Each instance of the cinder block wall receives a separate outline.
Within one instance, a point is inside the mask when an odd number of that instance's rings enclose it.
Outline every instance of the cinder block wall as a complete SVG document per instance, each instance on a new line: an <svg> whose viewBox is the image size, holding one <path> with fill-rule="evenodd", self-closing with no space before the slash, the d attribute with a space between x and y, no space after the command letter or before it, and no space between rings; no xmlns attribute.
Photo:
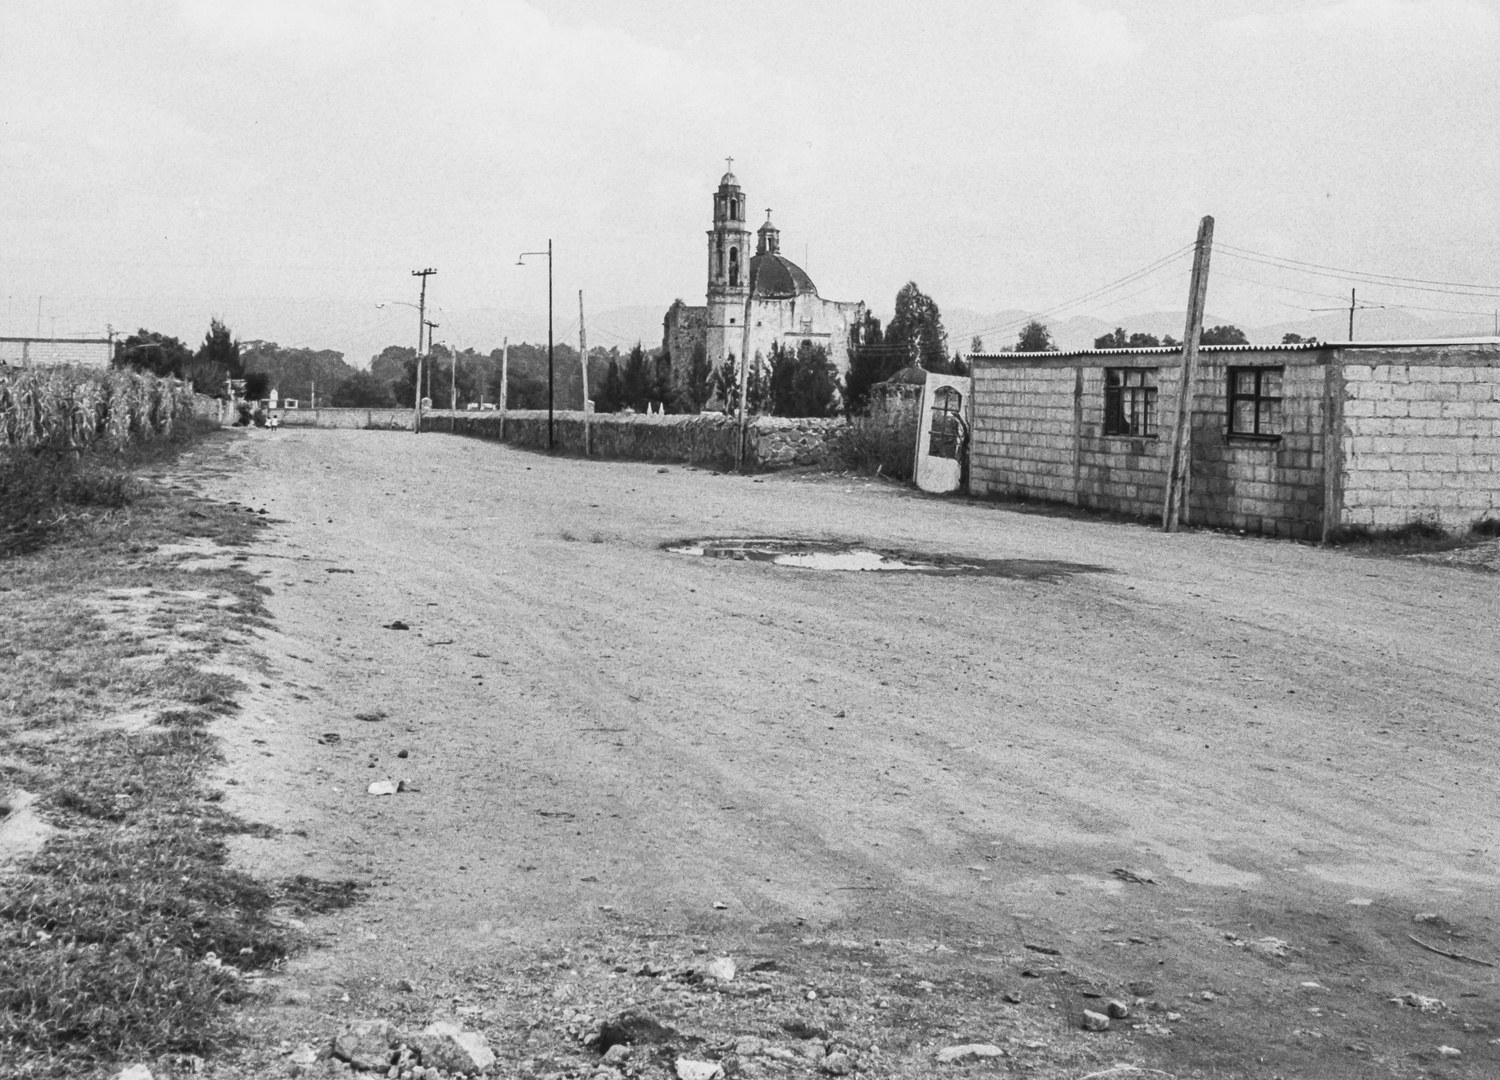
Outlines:
<svg viewBox="0 0 1500 1080"><path fill-rule="evenodd" d="M970 489L975 494L1078 503L1074 464L1075 446L1074 415L1075 368L1040 362L1031 366L1009 361L999 364L977 364L972 368L974 420L971 436Z"/></svg>
<svg viewBox="0 0 1500 1080"><path fill-rule="evenodd" d="M1324 448L1327 351L1274 350L1206 351L1200 356L1200 379L1193 415L1193 471L1189 504L1193 523L1274 536L1314 539L1321 538L1325 497ZM1283 369L1280 438L1266 441L1228 435L1228 369L1232 366L1278 366Z"/></svg>
<svg viewBox="0 0 1500 1080"><path fill-rule="evenodd" d="M1431 522L1451 531L1460 531L1485 518L1500 518L1500 345L1470 345L1447 348L1432 346L1347 351L1342 358L1341 504L1337 518L1341 525L1391 529L1419 520Z"/></svg>
<svg viewBox="0 0 1500 1080"><path fill-rule="evenodd" d="M1123 352L1054 358L978 360L973 368L975 417L970 477L973 494L1042 499L1145 518L1160 516L1170 458L1171 426L1176 417L1181 358L1178 352ZM1191 523L1282 536L1316 538L1321 532L1325 484L1322 444L1325 412L1324 351L1225 350L1203 349L1193 412L1193 471L1189 506ZM1283 367L1282 435L1276 442L1232 438L1227 435L1227 369L1231 366ZM1157 388L1158 437L1105 436L1105 367L1154 368Z"/></svg>

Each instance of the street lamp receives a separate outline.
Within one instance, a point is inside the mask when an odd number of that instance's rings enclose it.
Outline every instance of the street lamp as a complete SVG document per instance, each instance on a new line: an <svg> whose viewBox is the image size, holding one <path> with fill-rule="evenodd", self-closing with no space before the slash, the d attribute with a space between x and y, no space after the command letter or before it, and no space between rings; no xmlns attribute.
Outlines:
<svg viewBox="0 0 1500 1080"><path fill-rule="evenodd" d="M546 255L548 262L548 318L549 322L548 347L549 376L548 381L548 450L554 449L554 380L553 357L553 273L552 242L549 238L547 251L523 252L518 259L517 265L524 265L525 257Z"/></svg>

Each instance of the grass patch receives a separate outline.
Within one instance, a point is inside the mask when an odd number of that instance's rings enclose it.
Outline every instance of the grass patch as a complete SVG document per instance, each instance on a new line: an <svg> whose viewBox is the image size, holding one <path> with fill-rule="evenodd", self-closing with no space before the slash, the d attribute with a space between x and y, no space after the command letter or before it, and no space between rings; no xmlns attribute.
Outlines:
<svg viewBox="0 0 1500 1080"><path fill-rule="evenodd" d="M1395 527L1345 526L1331 531L1327 542L1332 546L1349 548L1359 554L1378 556L1397 556L1446 551L1465 546L1471 542L1467 537L1449 533L1436 523L1425 520L1417 520Z"/></svg>
<svg viewBox="0 0 1500 1080"><path fill-rule="evenodd" d="M1474 523L1470 529L1470 535L1477 539L1492 539L1500 537L1500 518L1484 518Z"/></svg>
<svg viewBox="0 0 1500 1080"><path fill-rule="evenodd" d="M223 812L220 793L199 780L218 758L211 722L234 709L238 680L206 667L207 660L233 647L247 627L266 624L263 587L244 569L183 571L180 556L160 555L156 546L200 536L224 545L245 545L264 527L264 518L163 483L151 472L190 447L181 440L149 445L101 460L33 457L8 476L26 476L27 492L59 492L34 528L0 560L0 801L22 786L37 795L42 815L60 829L44 848L7 875L0 901L0 1055L9 1076L63 1077L124 1060L150 1059L168 1053L206 1054L234 1039L231 1006L245 995L243 972L277 966L300 942L277 911L318 912L353 903L360 894L352 883L260 882L228 865L228 836L270 831ZM79 513L71 478L93 469L109 470L126 501L104 513ZM142 731L109 726L115 717L142 713L148 722ZM195 624L194 633L179 636L165 610ZM190 445L209 457L220 435ZM217 605L196 599L205 591L234 601Z"/></svg>

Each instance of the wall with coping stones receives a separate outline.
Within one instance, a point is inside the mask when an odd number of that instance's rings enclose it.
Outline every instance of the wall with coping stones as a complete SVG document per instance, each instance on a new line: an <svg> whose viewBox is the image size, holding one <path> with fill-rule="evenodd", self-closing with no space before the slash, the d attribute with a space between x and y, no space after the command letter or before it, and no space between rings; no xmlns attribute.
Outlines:
<svg viewBox="0 0 1500 1080"><path fill-rule="evenodd" d="M686 463L724 469L733 468L737 427L734 418L716 414L683 415L595 414L590 417L592 455L598 458ZM750 469L770 470L800 466L832 467L841 462L836 451L837 438L846 425L842 419L761 417L752 419L748 431L746 461ZM424 413L423 431L446 432L496 440L531 449L546 449L548 421L545 410L511 410L507 414L439 411ZM557 411L553 421L555 448L573 456L583 454L583 412Z"/></svg>
<svg viewBox="0 0 1500 1080"><path fill-rule="evenodd" d="M413 409L407 408L300 408L275 410L284 427L306 427L387 430L411 430Z"/></svg>

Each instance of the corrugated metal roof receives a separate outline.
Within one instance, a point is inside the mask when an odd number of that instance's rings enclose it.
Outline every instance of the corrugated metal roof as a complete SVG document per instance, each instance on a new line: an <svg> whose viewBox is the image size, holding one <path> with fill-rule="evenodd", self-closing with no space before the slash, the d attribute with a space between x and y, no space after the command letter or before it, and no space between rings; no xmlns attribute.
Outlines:
<svg viewBox="0 0 1500 1080"><path fill-rule="evenodd" d="M1200 352L1306 351L1316 349L1404 348L1409 347L1446 347L1480 345L1500 345L1500 336L1462 339L1428 339L1369 341L1347 341L1285 344L1200 345ZM1181 346L1146 347L1102 349L1093 348L1040 352L984 352L963 354L970 359L1001 359L1027 357L1056 359L1084 356L1166 355L1181 354Z"/></svg>

